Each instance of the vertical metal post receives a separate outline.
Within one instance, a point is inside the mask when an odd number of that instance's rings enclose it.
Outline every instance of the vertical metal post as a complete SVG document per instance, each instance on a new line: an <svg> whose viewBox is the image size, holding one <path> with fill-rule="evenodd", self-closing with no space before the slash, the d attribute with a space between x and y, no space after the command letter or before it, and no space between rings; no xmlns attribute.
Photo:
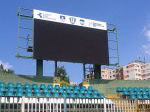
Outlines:
<svg viewBox="0 0 150 112"><path fill-rule="evenodd" d="M43 76L43 60L36 60L36 76L41 77L39 76Z"/></svg>
<svg viewBox="0 0 150 112"><path fill-rule="evenodd" d="M97 79L101 79L101 65L98 64L94 64L94 78Z"/></svg>
<svg viewBox="0 0 150 112"><path fill-rule="evenodd" d="M103 102L104 106L104 112L107 112L106 107L106 99L104 97L104 104Z"/></svg>
<svg viewBox="0 0 150 112"><path fill-rule="evenodd" d="M67 107L66 104L67 106L66 98L64 98L64 112L67 112Z"/></svg>
<svg viewBox="0 0 150 112"><path fill-rule="evenodd" d="M83 62L83 75L84 81L86 79L86 75L85 70L86 72L85 64Z"/></svg>
<svg viewBox="0 0 150 112"><path fill-rule="evenodd" d="M58 64L56 60L55 62L55 76L57 76L57 65L58 67L57 63Z"/></svg>

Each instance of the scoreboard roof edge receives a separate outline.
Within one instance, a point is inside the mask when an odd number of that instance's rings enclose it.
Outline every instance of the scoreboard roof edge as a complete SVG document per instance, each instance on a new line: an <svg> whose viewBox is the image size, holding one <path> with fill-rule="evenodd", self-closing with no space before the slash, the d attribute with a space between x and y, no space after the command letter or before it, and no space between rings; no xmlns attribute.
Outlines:
<svg viewBox="0 0 150 112"><path fill-rule="evenodd" d="M107 23L105 22L93 20L89 19L83 18L72 16L61 14L50 12L43 11L39 10L33 9L33 18L36 19L44 20L49 21L61 23L72 25L74 25L78 26L91 28L96 29L103 30L107 30Z"/></svg>

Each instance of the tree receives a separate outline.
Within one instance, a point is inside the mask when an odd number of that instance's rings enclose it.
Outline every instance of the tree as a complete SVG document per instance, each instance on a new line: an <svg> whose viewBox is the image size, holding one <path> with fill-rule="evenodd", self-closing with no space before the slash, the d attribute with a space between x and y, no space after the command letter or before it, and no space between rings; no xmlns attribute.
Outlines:
<svg viewBox="0 0 150 112"><path fill-rule="evenodd" d="M59 66L61 67L57 67L57 73L55 75L56 77L60 77L60 81L62 81L69 82L69 78L67 74L66 69L65 70L64 66Z"/></svg>

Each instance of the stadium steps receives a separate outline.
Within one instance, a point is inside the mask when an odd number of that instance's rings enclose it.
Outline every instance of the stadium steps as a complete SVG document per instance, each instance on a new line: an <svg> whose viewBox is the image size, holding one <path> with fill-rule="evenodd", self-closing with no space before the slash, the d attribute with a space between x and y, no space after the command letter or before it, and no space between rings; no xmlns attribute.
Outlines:
<svg viewBox="0 0 150 112"><path fill-rule="evenodd" d="M98 90L100 90L98 91L104 94L117 94L116 90L118 86L119 87L150 87L150 81L148 80L101 80L95 79L97 80L93 80L89 81L89 84Z"/></svg>
<svg viewBox="0 0 150 112"><path fill-rule="evenodd" d="M2 82L6 82L6 83L10 82L15 83L23 83L23 84L27 83L31 84L34 83L39 85L43 83L47 84L47 85L51 83L53 83L53 77L49 76L43 76L39 77L26 75L17 75L9 73L4 72L0 72L0 81Z"/></svg>

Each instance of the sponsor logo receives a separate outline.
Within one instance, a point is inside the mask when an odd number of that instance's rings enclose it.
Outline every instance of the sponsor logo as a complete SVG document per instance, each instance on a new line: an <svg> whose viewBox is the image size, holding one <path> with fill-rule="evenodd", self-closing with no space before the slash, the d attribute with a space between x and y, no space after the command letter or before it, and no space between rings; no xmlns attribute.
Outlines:
<svg viewBox="0 0 150 112"><path fill-rule="evenodd" d="M83 25L85 24L85 20L81 19L80 20L80 24Z"/></svg>
<svg viewBox="0 0 150 112"><path fill-rule="evenodd" d="M42 13L38 13L40 14L36 14L41 18L42 18Z"/></svg>
<svg viewBox="0 0 150 112"><path fill-rule="evenodd" d="M65 22L66 18L65 16L61 15L60 16L60 20L63 22Z"/></svg>
<svg viewBox="0 0 150 112"><path fill-rule="evenodd" d="M69 18L71 24L75 24L76 20L76 18L72 17Z"/></svg>
<svg viewBox="0 0 150 112"><path fill-rule="evenodd" d="M93 27L104 27L102 24L98 23L93 23Z"/></svg>

